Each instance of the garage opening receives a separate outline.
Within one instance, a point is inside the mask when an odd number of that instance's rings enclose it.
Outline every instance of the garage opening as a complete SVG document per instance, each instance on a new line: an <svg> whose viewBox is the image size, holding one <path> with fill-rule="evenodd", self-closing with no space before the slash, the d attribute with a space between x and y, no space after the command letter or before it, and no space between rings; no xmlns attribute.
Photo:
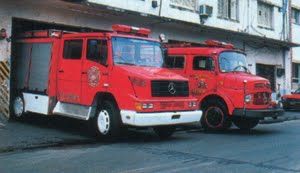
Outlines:
<svg viewBox="0 0 300 173"><path fill-rule="evenodd" d="M276 85L275 79L276 81L275 74L275 65L270 65L260 64L256 64L256 75L263 77L269 80L270 82L272 91L275 92L276 88L276 87L275 83Z"/></svg>
<svg viewBox="0 0 300 173"><path fill-rule="evenodd" d="M13 18L12 23L12 35L11 42L12 40L11 57L11 69L10 92L10 112L12 112L12 102L18 94L17 88L21 88L19 86L23 82L16 79L20 79L20 75L26 74L25 72L23 73L21 72L27 69L25 65L29 63L25 57L20 58L19 53L28 50L23 47L21 48L25 50L21 50L19 45L16 41L18 35L22 33L27 31L42 30L47 30L51 29L75 32L92 32L101 31L96 29L85 27L84 28L80 27L52 23L39 21L27 20L28 19ZM39 58L43 53L45 51L50 51L49 45L42 45L45 47L33 47L36 46L42 46L40 45L32 45L32 59L36 58L41 59ZM38 65L39 61L34 61L36 62L29 65L36 65L41 68L34 68L37 69L44 69ZM33 84L37 88L42 87L39 82ZM35 53L34 50L38 50ZM42 76L36 76L39 78ZM46 75L49 73L45 73ZM38 81L40 80L35 80Z"/></svg>

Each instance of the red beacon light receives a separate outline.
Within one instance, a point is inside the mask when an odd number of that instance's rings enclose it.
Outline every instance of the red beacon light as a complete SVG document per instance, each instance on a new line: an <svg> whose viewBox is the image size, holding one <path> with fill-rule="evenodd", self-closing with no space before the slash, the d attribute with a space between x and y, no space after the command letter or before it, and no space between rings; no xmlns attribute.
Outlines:
<svg viewBox="0 0 300 173"><path fill-rule="evenodd" d="M113 31L125 33L132 33L140 35L147 36L151 33L151 30L146 28L142 28L131 26L123 25L116 24L112 25L112 27Z"/></svg>
<svg viewBox="0 0 300 173"><path fill-rule="evenodd" d="M218 47L222 47L232 49L235 47L233 46L235 45L226 43L213 40L206 40L205 43L206 45Z"/></svg>

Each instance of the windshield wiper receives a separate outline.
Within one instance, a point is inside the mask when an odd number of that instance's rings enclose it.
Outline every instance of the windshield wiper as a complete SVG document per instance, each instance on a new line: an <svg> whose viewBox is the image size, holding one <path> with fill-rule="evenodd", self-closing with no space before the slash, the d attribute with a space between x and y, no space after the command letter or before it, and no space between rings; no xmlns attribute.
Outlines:
<svg viewBox="0 0 300 173"><path fill-rule="evenodd" d="M116 62L116 64L129 65L134 66L136 65L132 63L122 62Z"/></svg>

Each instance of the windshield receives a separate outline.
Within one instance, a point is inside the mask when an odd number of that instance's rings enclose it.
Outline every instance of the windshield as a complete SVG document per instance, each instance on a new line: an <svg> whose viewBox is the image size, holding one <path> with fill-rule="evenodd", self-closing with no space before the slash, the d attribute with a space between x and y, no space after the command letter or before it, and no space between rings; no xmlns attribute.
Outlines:
<svg viewBox="0 0 300 173"><path fill-rule="evenodd" d="M219 68L221 72L227 72L240 71L244 71L246 67L246 57L244 54L237 52L224 52L219 55Z"/></svg>
<svg viewBox="0 0 300 173"><path fill-rule="evenodd" d="M300 88L298 89L293 93L296 94L300 94Z"/></svg>
<svg viewBox="0 0 300 173"><path fill-rule="evenodd" d="M113 59L115 64L131 65L140 66L161 67L162 67L163 62L162 51L159 42L131 38L117 37L113 37L112 39L113 51Z"/></svg>

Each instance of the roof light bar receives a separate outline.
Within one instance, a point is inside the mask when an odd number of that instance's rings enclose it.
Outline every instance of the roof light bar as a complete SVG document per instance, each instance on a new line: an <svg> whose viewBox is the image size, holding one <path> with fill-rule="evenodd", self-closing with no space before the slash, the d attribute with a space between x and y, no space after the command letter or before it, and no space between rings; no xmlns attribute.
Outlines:
<svg viewBox="0 0 300 173"><path fill-rule="evenodd" d="M151 33L151 30L146 28L142 28L131 26L123 25L116 24L112 25L113 32L114 31L119 32L130 33L134 33L142 35L147 36Z"/></svg>
<svg viewBox="0 0 300 173"><path fill-rule="evenodd" d="M235 47L233 46L235 45L226 43L213 40L206 40L205 43L206 44L210 46L222 47L232 49Z"/></svg>

